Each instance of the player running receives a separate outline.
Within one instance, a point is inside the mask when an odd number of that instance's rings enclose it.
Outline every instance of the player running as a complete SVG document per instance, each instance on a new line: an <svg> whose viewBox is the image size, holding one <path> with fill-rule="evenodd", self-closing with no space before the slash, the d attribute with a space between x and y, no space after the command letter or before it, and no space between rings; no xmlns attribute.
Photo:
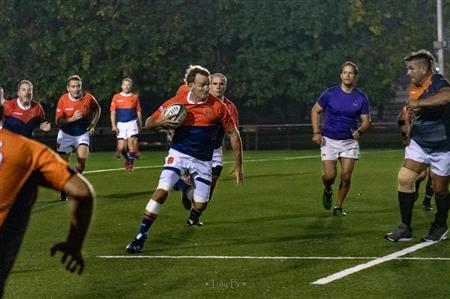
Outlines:
<svg viewBox="0 0 450 299"><path fill-rule="evenodd" d="M60 128L57 137L57 151L65 161L69 161L70 154L74 151L76 151L77 160L76 167L77 172L81 173L84 171L87 158L89 154L90 136L94 133L95 127L100 117L101 109L96 99L90 94L82 91L82 80L78 75L72 75L67 80L67 87L68 93L61 96L58 102L55 117L56 123ZM61 193L61 200L64 202L67 198L66 194Z"/></svg>
<svg viewBox="0 0 450 299"><path fill-rule="evenodd" d="M185 80L191 92L184 94L180 94L163 103L159 109L153 113L151 117L146 120L145 128L161 128L168 129L176 127L178 123L169 119L163 112L165 108L174 103L181 103L187 110L187 117L183 122L174 132L172 143L165 161L164 167L160 177L158 187L145 208L144 215L140 228L134 240L126 246L126 250L131 253L141 252L149 230L159 213L170 191L184 173L190 173L193 177L193 203L186 223L191 226L199 225L199 218L207 206L210 195L210 188L212 180L212 157L214 146L213 142L218 126L221 125L229 136L235 160L234 172L239 185L243 182L242 160L242 144L239 133L228 110L223 103L209 93L209 71L201 67L196 67L191 69Z"/></svg>
<svg viewBox="0 0 450 299"><path fill-rule="evenodd" d="M120 158L120 155L123 155L125 159L125 171L133 171L134 162L138 149L138 138L139 130L142 126L142 116L140 103L138 95L131 92L133 82L131 78L126 78L122 80L121 88L121 92L114 95L111 102L110 111L110 115L112 130L116 133L117 139L117 143L116 158Z"/></svg>

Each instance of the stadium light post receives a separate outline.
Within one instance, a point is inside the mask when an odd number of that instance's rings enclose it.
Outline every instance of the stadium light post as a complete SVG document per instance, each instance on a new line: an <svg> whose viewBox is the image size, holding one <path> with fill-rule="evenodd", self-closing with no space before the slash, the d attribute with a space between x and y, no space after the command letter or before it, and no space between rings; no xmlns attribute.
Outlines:
<svg viewBox="0 0 450 299"><path fill-rule="evenodd" d="M442 9L442 0L436 0L437 14L437 41L434 42L434 47L437 53L438 63L438 71L440 74L444 74L444 50L447 46L447 42L443 39L443 30Z"/></svg>

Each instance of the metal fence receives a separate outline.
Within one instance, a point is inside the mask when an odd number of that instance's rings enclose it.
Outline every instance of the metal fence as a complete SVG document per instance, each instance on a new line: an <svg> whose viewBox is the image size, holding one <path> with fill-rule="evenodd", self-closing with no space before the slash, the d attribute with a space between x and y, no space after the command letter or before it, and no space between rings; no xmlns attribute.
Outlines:
<svg viewBox="0 0 450 299"><path fill-rule="evenodd" d="M240 129L244 150L286 150L313 149L318 147L311 140L311 124L284 124L282 125L242 125ZM362 136L360 143L362 148L402 148L400 133L395 122L374 122L368 132ZM164 150L168 148L170 142L164 133L147 130L143 130L140 135L140 150ZM91 150L96 151L115 151L116 141L115 136L109 127L97 128L95 134L91 140ZM54 148L56 143L56 137L57 129L47 133L37 131L35 137L38 140ZM225 139L225 148L229 148L229 140Z"/></svg>

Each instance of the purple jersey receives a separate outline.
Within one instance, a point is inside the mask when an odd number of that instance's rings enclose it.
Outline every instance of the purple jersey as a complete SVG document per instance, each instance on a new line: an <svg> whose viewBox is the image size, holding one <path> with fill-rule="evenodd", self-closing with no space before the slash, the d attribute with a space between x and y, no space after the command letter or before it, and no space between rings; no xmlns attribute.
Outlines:
<svg viewBox="0 0 450 299"><path fill-rule="evenodd" d="M369 115L369 106L367 97L363 92L358 89L353 89L349 94L343 91L340 86L334 86L324 91L318 99L318 104L324 109L324 120L321 131L322 135L335 140L341 140L352 139L352 129L356 131L360 115Z"/></svg>

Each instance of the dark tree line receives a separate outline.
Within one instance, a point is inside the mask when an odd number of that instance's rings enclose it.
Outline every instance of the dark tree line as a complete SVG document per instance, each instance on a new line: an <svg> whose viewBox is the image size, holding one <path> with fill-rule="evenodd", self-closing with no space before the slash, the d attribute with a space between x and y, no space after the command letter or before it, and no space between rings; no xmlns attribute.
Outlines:
<svg viewBox="0 0 450 299"><path fill-rule="evenodd" d="M77 1L55 0L0 0L0 85L4 87L8 97L14 96L17 83L22 79L30 79L35 85L35 97L52 109L60 95L65 92L65 79L72 74L79 74L83 79L85 89L90 90L107 107L114 92L118 91L121 79L129 76L135 80L136 91L140 93L145 112L149 113L163 101L175 93L189 64L202 64L214 72L224 72L229 78L229 97L235 101L240 109L243 123L301 122L308 118L310 106L324 88L339 81L339 68L342 62L349 59L360 65L361 75L360 85L370 96L372 105L382 110L384 103L393 96L400 77L404 70L402 58L406 53L419 48L431 48L436 35L435 1L355 0L169 0L83 0ZM448 7L449 1L444 1L444 8Z"/></svg>

